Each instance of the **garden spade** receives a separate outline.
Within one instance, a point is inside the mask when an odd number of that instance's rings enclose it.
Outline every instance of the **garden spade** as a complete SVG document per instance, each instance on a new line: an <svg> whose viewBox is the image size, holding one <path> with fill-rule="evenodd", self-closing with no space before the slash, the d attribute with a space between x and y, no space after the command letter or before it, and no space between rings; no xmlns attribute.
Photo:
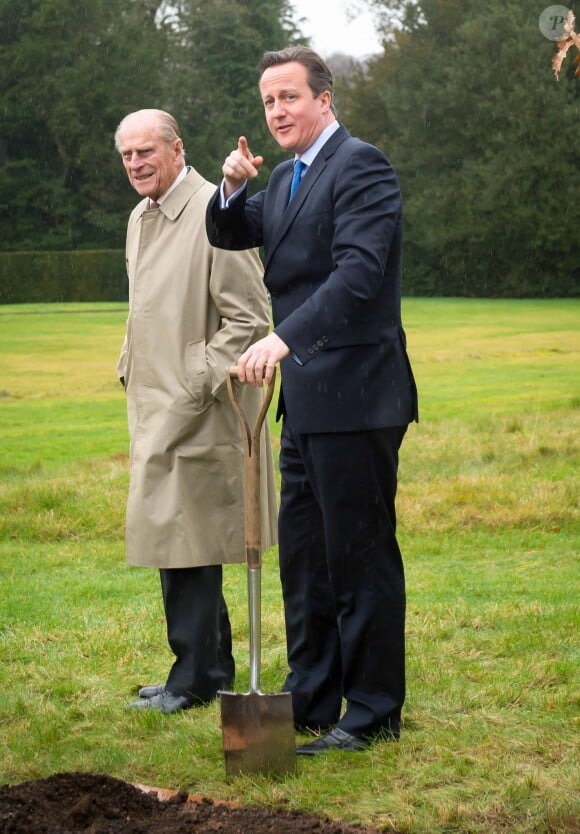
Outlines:
<svg viewBox="0 0 580 834"><path fill-rule="evenodd" d="M272 775L284 775L296 769L296 757L291 693L265 694L260 691L261 611L260 432L274 391L275 375L269 383L263 403L253 428L251 429L239 402L232 380L237 377L237 369L233 366L226 374L228 394L239 421L243 438L245 455L245 526L248 591L250 688L246 694L220 691L221 720L226 772L227 776L248 773L264 773Z"/></svg>

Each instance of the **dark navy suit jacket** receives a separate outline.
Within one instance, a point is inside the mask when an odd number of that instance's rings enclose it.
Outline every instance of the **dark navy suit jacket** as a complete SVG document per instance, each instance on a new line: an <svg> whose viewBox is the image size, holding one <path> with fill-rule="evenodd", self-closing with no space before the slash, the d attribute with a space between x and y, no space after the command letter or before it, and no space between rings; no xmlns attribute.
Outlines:
<svg viewBox="0 0 580 834"><path fill-rule="evenodd" d="M290 160L274 168L266 189L247 199L244 192L221 211L218 191L208 206L207 231L210 242L217 247L236 250L263 245L265 258L265 282L271 296L275 331L294 354L282 361L282 392L278 411L287 414L295 431L302 433L364 430L405 425L417 418L417 396L400 316L401 278L402 210L400 187L394 170L379 149L351 136L342 125L325 144L306 173L292 201L288 203L293 166Z"/></svg>

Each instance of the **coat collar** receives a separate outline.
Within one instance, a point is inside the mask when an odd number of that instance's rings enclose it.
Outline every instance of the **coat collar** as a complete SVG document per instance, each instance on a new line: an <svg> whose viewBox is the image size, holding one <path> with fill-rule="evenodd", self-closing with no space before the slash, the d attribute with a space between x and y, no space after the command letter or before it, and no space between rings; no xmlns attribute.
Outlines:
<svg viewBox="0 0 580 834"><path fill-rule="evenodd" d="M187 175L163 202L157 210L163 214L169 220L174 221L178 218L194 194L203 187L206 181L195 169L190 167ZM149 198L145 198L137 207L138 218L141 218L144 213L149 210Z"/></svg>

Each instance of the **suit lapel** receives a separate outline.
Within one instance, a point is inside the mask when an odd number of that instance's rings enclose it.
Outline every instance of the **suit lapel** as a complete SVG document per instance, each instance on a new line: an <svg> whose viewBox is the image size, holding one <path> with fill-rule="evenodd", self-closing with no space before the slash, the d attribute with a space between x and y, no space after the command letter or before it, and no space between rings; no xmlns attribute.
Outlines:
<svg viewBox="0 0 580 834"><path fill-rule="evenodd" d="M315 158L312 164L305 173L299 187L292 200L288 202L293 169L291 162L284 163L287 168L276 187L277 191L274 202L275 208L272 219L274 233L266 260L266 266L303 205L318 179L329 163L336 150L343 141L350 137L349 132L341 125L325 144Z"/></svg>
<svg viewBox="0 0 580 834"><path fill-rule="evenodd" d="M279 228L284 222L284 217L287 211L289 194L293 171L293 163L289 160L281 165L276 170L277 177L275 182L271 182L271 196L272 198L269 202L269 207L271 212L269 220L273 228Z"/></svg>

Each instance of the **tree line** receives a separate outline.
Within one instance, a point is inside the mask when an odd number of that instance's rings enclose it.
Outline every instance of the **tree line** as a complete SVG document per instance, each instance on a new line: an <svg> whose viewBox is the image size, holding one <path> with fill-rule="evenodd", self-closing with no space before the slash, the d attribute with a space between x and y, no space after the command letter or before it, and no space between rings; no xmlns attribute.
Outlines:
<svg viewBox="0 0 580 834"><path fill-rule="evenodd" d="M405 214L404 291L411 295L510 296L576 296L580 274L578 174L580 167L580 82L570 61L556 82L549 65L555 47L539 32L537 0L368 0L384 42L382 52L365 61L329 56L336 78L336 100L339 118L352 133L379 146L395 166L402 184ZM27 0L0 0L0 249L4 251L123 248L127 216L136 201L113 145L114 129L125 113L148 106L170 110L180 122L188 161L213 183L220 179L222 161L242 132L266 161L257 186L264 184L271 169L285 156L267 132L257 88L257 63L264 50L305 42L289 0Z"/></svg>

